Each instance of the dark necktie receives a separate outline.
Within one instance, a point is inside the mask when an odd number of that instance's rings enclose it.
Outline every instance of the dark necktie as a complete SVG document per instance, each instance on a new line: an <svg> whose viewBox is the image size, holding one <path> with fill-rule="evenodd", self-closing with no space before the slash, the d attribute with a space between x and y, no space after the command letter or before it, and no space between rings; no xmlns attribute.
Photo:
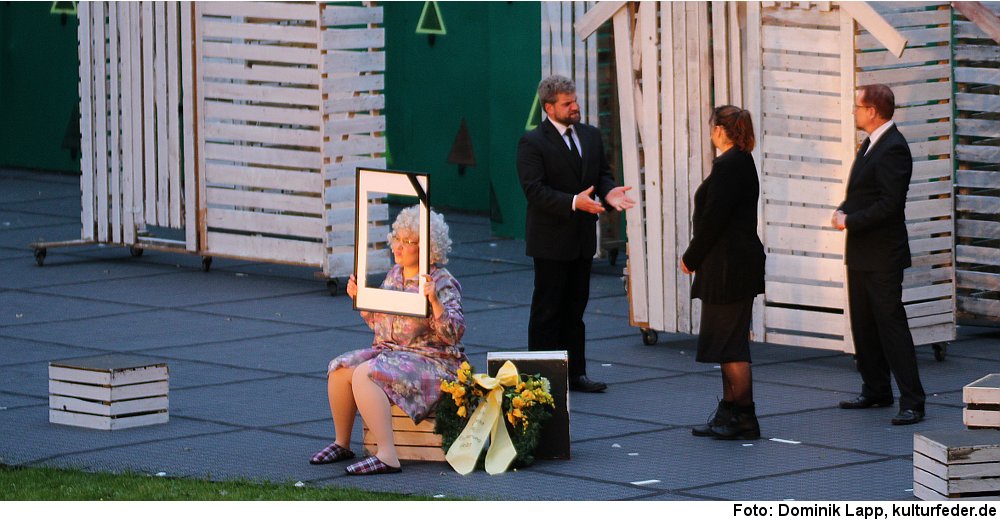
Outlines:
<svg viewBox="0 0 1000 520"><path fill-rule="evenodd" d="M571 126L564 132L569 141L570 150L573 155L576 164L582 166L582 158L580 154L579 150L573 138L573 130Z"/></svg>
<svg viewBox="0 0 1000 520"><path fill-rule="evenodd" d="M862 143L859 153L859 157L863 157L867 151L869 147L871 142L870 137L866 137L864 141Z"/></svg>

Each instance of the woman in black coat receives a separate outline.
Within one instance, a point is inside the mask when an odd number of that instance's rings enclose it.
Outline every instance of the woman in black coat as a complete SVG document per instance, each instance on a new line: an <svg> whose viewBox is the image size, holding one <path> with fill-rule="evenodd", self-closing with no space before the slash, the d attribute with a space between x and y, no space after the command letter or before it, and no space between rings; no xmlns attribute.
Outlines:
<svg viewBox="0 0 1000 520"><path fill-rule="evenodd" d="M729 439L756 439L761 435L753 401L749 343L749 335L754 297L764 292L764 248L757 234L759 183L752 152L755 142L749 111L728 105L715 108L710 119L712 143L722 152L715 160L710 174L701 184L694 196L693 237L681 260L682 270L687 274L695 274L691 296L703 300L696 361L722 365L723 398L707 424L692 429L693 435Z"/></svg>

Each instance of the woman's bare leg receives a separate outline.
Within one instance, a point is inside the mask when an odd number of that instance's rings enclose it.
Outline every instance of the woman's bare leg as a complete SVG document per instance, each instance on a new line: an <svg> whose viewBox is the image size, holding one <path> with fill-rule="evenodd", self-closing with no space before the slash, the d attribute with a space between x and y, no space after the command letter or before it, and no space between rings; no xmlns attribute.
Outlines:
<svg viewBox="0 0 1000 520"><path fill-rule="evenodd" d="M328 397L336 434L335 443L343 448L350 449L353 425L357 412L357 406L352 388L352 378L355 368L349 367L341 367L328 374Z"/></svg>
<svg viewBox="0 0 1000 520"><path fill-rule="evenodd" d="M400 464L394 443L394 436L391 418L391 405L383 389L369 378L369 362L365 362L355 369L352 379L352 387L355 401L365 423L369 430L375 435L378 451L375 455L384 463L393 467L399 467Z"/></svg>

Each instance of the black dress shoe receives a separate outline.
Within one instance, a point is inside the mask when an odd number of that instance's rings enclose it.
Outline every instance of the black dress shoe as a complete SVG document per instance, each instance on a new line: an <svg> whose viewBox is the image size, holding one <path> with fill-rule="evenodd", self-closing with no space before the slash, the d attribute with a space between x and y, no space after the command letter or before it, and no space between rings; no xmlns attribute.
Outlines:
<svg viewBox="0 0 1000 520"><path fill-rule="evenodd" d="M709 437L713 436L712 427L719 427L725 425L729 420L732 415L733 403L722 399L718 404L717 408L713 413L706 424L693 427L691 431L693 436L705 437Z"/></svg>
<svg viewBox="0 0 1000 520"><path fill-rule="evenodd" d="M577 377L569 379L569 388L572 391L587 392L591 393L602 392L608 387L605 383L590 380L585 374Z"/></svg>
<svg viewBox="0 0 1000 520"><path fill-rule="evenodd" d="M911 409L903 409L890 421L894 425L909 425L918 423L922 421L924 417L924 412L919 410Z"/></svg>
<svg viewBox="0 0 1000 520"><path fill-rule="evenodd" d="M891 406L894 402L892 398L877 400L864 395L860 395L853 400L841 401L838 406L843 409L864 409L876 407L884 407Z"/></svg>

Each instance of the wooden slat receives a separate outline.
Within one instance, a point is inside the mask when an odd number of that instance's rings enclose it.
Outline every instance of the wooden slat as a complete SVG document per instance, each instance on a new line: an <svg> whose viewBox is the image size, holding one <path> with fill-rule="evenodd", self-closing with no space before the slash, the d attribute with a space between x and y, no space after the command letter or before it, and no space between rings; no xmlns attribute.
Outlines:
<svg viewBox="0 0 1000 520"><path fill-rule="evenodd" d="M154 97L156 134L155 146L156 150L156 215L155 224L162 226L169 226L169 197L170 191L169 180L168 122L169 118L168 111L167 85L169 80L166 51L167 46L166 3L153 3L155 40L154 55L155 99Z"/></svg>
<svg viewBox="0 0 1000 520"><path fill-rule="evenodd" d="M948 180L931 182L919 182L911 183L907 195L907 199L915 199L923 197L928 197L940 195L950 194L952 190L952 182Z"/></svg>
<svg viewBox="0 0 1000 520"><path fill-rule="evenodd" d="M945 284L941 284L903 289L903 302L910 302L949 297L954 297L954 285L950 283Z"/></svg>
<svg viewBox="0 0 1000 520"><path fill-rule="evenodd" d="M835 164L777 159L768 157L763 160L763 172L766 174L778 174L796 176L801 176L818 179L839 180L846 182L847 173L844 169L850 169L844 166ZM764 139L770 138L765 135Z"/></svg>
<svg viewBox="0 0 1000 520"><path fill-rule="evenodd" d="M324 144L323 153L324 157L335 157L351 155L365 155L385 152L385 141L384 137L374 137L366 135L351 135L345 140L333 140Z"/></svg>
<svg viewBox="0 0 1000 520"><path fill-rule="evenodd" d="M229 83L222 83L214 82L204 82L205 98L232 100L246 100L260 102L319 106L321 102L321 92L317 89L308 88L274 87Z"/></svg>
<svg viewBox="0 0 1000 520"><path fill-rule="evenodd" d="M986 146L964 145L960 144L955 146L956 153L960 161L964 161L986 163L1000 163L1000 146Z"/></svg>
<svg viewBox="0 0 1000 520"><path fill-rule="evenodd" d="M202 47L203 56L213 58L223 58L305 65L318 66L319 56L317 50L284 45L262 45L212 42L203 42Z"/></svg>
<svg viewBox="0 0 1000 520"><path fill-rule="evenodd" d="M631 306L631 322L648 322L648 299L646 291L645 235L642 226L641 205L626 210L627 233L630 238L627 244L629 272L629 295ZM625 185L636 187L640 186L638 156L638 145L637 124L634 117L636 108L631 89L620 87L619 93L622 156ZM632 39L629 9L618 8L612 10L615 39L615 51L617 78L618 85L633 85L631 50L627 46ZM597 4L583 20L598 16L600 11L611 2ZM577 33L582 37L588 36L591 32L580 28L587 25L576 24Z"/></svg>
<svg viewBox="0 0 1000 520"><path fill-rule="evenodd" d="M142 92L134 86L133 75L141 74L139 63L133 62L133 39L133 13L134 3L124 3L119 6L119 28L121 40L121 131L122 135L121 176L121 214L122 244L133 244L135 240L135 231L133 211L133 197L134 191L133 180L135 176L135 154L140 151L139 144L135 139L133 123L136 119L134 111L133 98Z"/></svg>
<svg viewBox="0 0 1000 520"><path fill-rule="evenodd" d="M369 52L333 51L329 51L323 57L324 70L328 73L349 73L372 72L380 72L385 70L386 57L386 53L373 51Z"/></svg>
<svg viewBox="0 0 1000 520"><path fill-rule="evenodd" d="M762 56L762 63L765 68L772 69L794 69L802 71L821 73L839 73L839 66L841 61L838 57L805 55L795 54L788 54L777 52L764 52Z"/></svg>
<svg viewBox="0 0 1000 520"><path fill-rule="evenodd" d="M994 196L960 195L957 196L956 205L956 210L966 212L995 215L1000 215L1000 197Z"/></svg>
<svg viewBox="0 0 1000 520"><path fill-rule="evenodd" d="M656 115L659 108L659 73L657 55L658 33L656 12L658 6L654 3L639 3L638 22L637 29L640 37L642 62L641 69L642 105L635 107L647 114L639 128L643 152L643 162L645 181L646 206L648 210L646 222L646 253L661 251L664 234L661 220L654 210L661 206L661 187L662 173L660 165L660 123ZM651 328L662 331L665 325L663 297L666 293L663 282L664 260L661 254L649 254L647 258L647 267L648 321Z"/></svg>
<svg viewBox="0 0 1000 520"><path fill-rule="evenodd" d="M204 118L209 119L238 120L243 121L305 126L319 127L321 123L321 117L318 111L309 109L299 109L246 105L238 105L226 102L212 101L205 101L202 106L204 107ZM203 89L198 92L203 96Z"/></svg>
<svg viewBox="0 0 1000 520"><path fill-rule="evenodd" d="M839 314L772 307L765 307L765 321L769 329L777 329L787 331L794 331L802 333L819 334L834 336L842 336L848 325L843 315Z"/></svg>
<svg viewBox="0 0 1000 520"><path fill-rule="evenodd" d="M312 242L264 237L254 237L209 231L206 240L207 247L205 251L210 254L229 255L249 259L258 259L302 265L317 265L322 261L323 247L322 242Z"/></svg>
<svg viewBox="0 0 1000 520"><path fill-rule="evenodd" d="M322 89L326 92L362 92L383 90L385 88L384 81L384 75L378 74L370 75L350 75L330 77L325 78L322 83Z"/></svg>
<svg viewBox="0 0 1000 520"><path fill-rule="evenodd" d="M799 27L789 27L769 25L764 25L762 32L762 44L764 49L771 50L806 52L821 54L834 55L839 53L838 31L830 30L818 30ZM802 47L802 42L808 42L807 48Z"/></svg>
<svg viewBox="0 0 1000 520"><path fill-rule="evenodd" d="M251 67L244 63L227 63L215 61L207 61L199 64L198 68L203 78L220 78L228 80L234 79L273 83L308 85L318 86L320 79L318 69L298 66L283 66L259 64L254 63Z"/></svg>
<svg viewBox="0 0 1000 520"><path fill-rule="evenodd" d="M892 87L898 104L912 104L943 100L946 101L950 100L951 94L951 83L948 81L936 81L936 82L901 85L896 85Z"/></svg>
<svg viewBox="0 0 1000 520"><path fill-rule="evenodd" d="M964 288L970 288L982 291L984 290L989 291L1000 292L1000 274L995 273L966 271L960 270L956 272L957 286Z"/></svg>
<svg viewBox="0 0 1000 520"><path fill-rule="evenodd" d="M347 97L343 96L335 96L331 94L330 97L323 102L323 111L326 113L353 112L361 112L384 109L385 105L385 99L383 94L373 94Z"/></svg>
<svg viewBox="0 0 1000 520"><path fill-rule="evenodd" d="M761 73L763 69L762 60L763 47L761 41L762 21L760 7L752 3L747 7L746 14L747 25L746 38L748 52L746 65L748 70L746 81L742 85L745 107L750 113L752 123L759 135L764 114L761 94L763 90L763 82ZM757 337L766 337L766 314L764 308L764 298L760 297L754 299L753 313L758 317L752 323L752 333ZM753 154L755 169L763 176L763 155L758 144ZM759 236L764 237L763 204L758 204L758 219L757 232ZM731 13L738 16L735 6Z"/></svg>
<svg viewBox="0 0 1000 520"><path fill-rule="evenodd" d="M837 123L782 118L770 115L764 118L763 125L763 133L774 135L787 135L792 134L796 137L801 136L815 138L820 137L835 138L839 138L841 133L841 125Z"/></svg>
<svg viewBox="0 0 1000 520"><path fill-rule="evenodd" d="M240 189L228 189L207 187L207 204L282 211L306 214L322 215L323 211L323 204L321 199L318 195L305 196L259 191L251 191Z"/></svg>
<svg viewBox="0 0 1000 520"><path fill-rule="evenodd" d="M780 249L790 251L797 251L813 253L838 254L843 253L843 234L833 230L796 228L773 225L765 228L765 241L770 249Z"/></svg>
<svg viewBox="0 0 1000 520"><path fill-rule="evenodd" d="M366 116L362 115L345 119L330 119L324 123L327 135L334 135L354 133L365 133L384 132L386 127L385 116Z"/></svg>
<svg viewBox="0 0 1000 520"><path fill-rule="evenodd" d="M774 112L787 115L806 117L813 117L818 113L838 113L840 105L839 97L787 92L765 90L762 94L763 109L768 113Z"/></svg>
<svg viewBox="0 0 1000 520"><path fill-rule="evenodd" d="M145 191L144 178L144 158L143 154L145 147L144 138L143 109L144 105L143 70L140 66L143 58L142 31L142 8L140 4L135 2L129 2L132 20L131 43L131 57L133 66L132 75L132 100L130 116L132 121L133 156L132 161L132 200L130 208L130 215L131 225L128 231L132 237L129 243L135 243L134 233L144 219L145 210L144 195Z"/></svg>
<svg viewBox="0 0 1000 520"><path fill-rule="evenodd" d="M922 65L926 62L941 61L947 61L952 58L948 45L922 48L907 48L899 58L887 51L862 52L857 54L857 66L862 68L892 66L899 66L907 64L917 64ZM956 47L956 59L958 59Z"/></svg>
<svg viewBox="0 0 1000 520"><path fill-rule="evenodd" d="M840 139L843 157L841 164L846 167L854 153L854 147L856 143L853 126L853 107L855 100L855 92L858 85L857 81L857 70L859 56L854 45L854 37L858 25L854 18L846 11L840 10L839 14L840 22L840 56L841 102L839 118L842 124L842 132ZM843 309L845 323L850 323L851 313L848 291L846 289L846 267L843 271L844 283L841 305ZM843 350L853 352L854 348L853 330L848 325L843 332ZM849 168L843 168L842 173L845 187L849 173Z"/></svg>
<svg viewBox="0 0 1000 520"><path fill-rule="evenodd" d="M767 281L765 285L765 295L768 303L782 303L835 309L839 309L843 302L843 287L812 286L801 283L794 283L771 281Z"/></svg>
<svg viewBox="0 0 1000 520"><path fill-rule="evenodd" d="M1000 185L1000 172L994 171L958 170L956 173L956 185L960 187L973 188L992 188Z"/></svg>
<svg viewBox="0 0 1000 520"><path fill-rule="evenodd" d="M121 117L120 95L122 76L120 60L119 25L120 21L118 12L119 4L111 2L108 6L109 62L109 128L109 143L110 155L109 184L108 188L111 202L108 240L114 243L121 243L122 236L121 221Z"/></svg>
<svg viewBox="0 0 1000 520"><path fill-rule="evenodd" d="M904 210L907 221L945 216L950 215L952 208L952 199L933 199L925 201L908 201Z"/></svg>
<svg viewBox="0 0 1000 520"><path fill-rule="evenodd" d="M984 317L991 320L995 321L997 316L1000 315L1000 300L991 300L979 298L967 297L958 298L958 308L965 312Z"/></svg>
<svg viewBox="0 0 1000 520"><path fill-rule="evenodd" d="M983 120L965 119L961 118L956 120L956 134L964 136L986 137L995 138L1000 138L1000 125L994 120Z"/></svg>
<svg viewBox="0 0 1000 520"><path fill-rule="evenodd" d="M579 38L587 38L601 26L605 22L613 17L627 2L621 1L603 1L597 3L588 11L586 15L575 23L574 27Z"/></svg>
<svg viewBox="0 0 1000 520"><path fill-rule="evenodd" d="M212 208L208 213L208 226L212 228L259 233L317 239L323 239L323 222L321 218L295 216L233 210L217 208Z"/></svg>
<svg viewBox="0 0 1000 520"><path fill-rule="evenodd" d="M687 207L687 198L676 187L679 183L675 152L678 136L668 130L674 127L679 107L675 102L677 78L669 74L660 81L660 123L665 133L660 144L660 161L662 172L660 188L661 209L658 213L654 207L651 211L653 218L659 218L666 233L662 245L662 255L664 259L663 277L664 297L663 313L664 331L679 331L679 315L689 303L680 301L690 290L688 277L680 272L678 259L683 250L678 244L687 242L687 217L678 218L679 206ZM673 6L667 3L660 5L659 11L661 42L674 42L676 37L672 14ZM660 70L675 70L673 45L660 45Z"/></svg>
<svg viewBox="0 0 1000 520"><path fill-rule="evenodd" d="M794 346L799 346L818 349L831 350L852 353L851 343L842 339L834 339L804 335L786 334L768 331L763 340L769 343Z"/></svg>
<svg viewBox="0 0 1000 520"><path fill-rule="evenodd" d="M939 64L937 65L927 65L923 66L861 71L857 73L857 82L862 85L876 83L883 83L891 86L897 83L907 83L920 82L944 78L950 78L952 68L947 64Z"/></svg>
<svg viewBox="0 0 1000 520"><path fill-rule="evenodd" d="M79 25L78 29L79 51L79 67L80 81L79 86L81 101L80 119L81 139L81 238L85 240L95 239L94 226L94 170L96 166L94 162L94 116L95 110L93 98L94 82L93 70L94 66L92 55L94 43L93 38L93 18L92 7L99 7L99 4L84 3L78 6Z"/></svg>
<svg viewBox="0 0 1000 520"><path fill-rule="evenodd" d="M214 140L237 141L245 141L275 145L317 148L321 147L321 133L316 130L304 130L267 126L232 124L217 123L209 125L204 131L207 138Z"/></svg>
<svg viewBox="0 0 1000 520"><path fill-rule="evenodd" d="M901 107L897 108L894 114L893 120L902 123L913 121L917 121L924 122L929 120L950 118L952 114L952 105L949 103L934 104L909 107Z"/></svg>
<svg viewBox="0 0 1000 520"><path fill-rule="evenodd" d="M837 206L843 200L844 188L841 183L815 181L802 179L780 178L769 176L764 176L762 187L762 192L765 197L772 200L789 201L817 204L821 204L833 207Z"/></svg>
<svg viewBox="0 0 1000 520"><path fill-rule="evenodd" d="M812 72L807 73L764 69L763 76L765 88L775 88L812 91L835 94L839 92L839 76L828 74L819 74Z"/></svg>
<svg viewBox="0 0 1000 520"><path fill-rule="evenodd" d="M964 83L969 83L987 85L1000 86L1000 69L990 68L984 68L956 66L954 72L955 78L955 82Z"/></svg>
<svg viewBox="0 0 1000 520"><path fill-rule="evenodd" d="M195 84L194 74L200 70L200 66L196 69L193 63L194 42L192 32L192 4L188 2L181 2L180 30L181 38L180 43L181 79L183 95L183 103L182 116L184 125L183 132L183 139L184 152L183 157L184 193L184 210L185 246L188 251L193 252L198 250L197 231L197 188L195 164L195 105L193 88Z"/></svg>
<svg viewBox="0 0 1000 520"><path fill-rule="evenodd" d="M959 92L955 94L955 101L958 110L963 111L992 112L1000 112L1000 95L968 93Z"/></svg>
<svg viewBox="0 0 1000 520"><path fill-rule="evenodd" d="M918 161L914 163L911 182L915 182L930 179L951 177L953 170L952 159L938 159L936 160Z"/></svg>
<svg viewBox="0 0 1000 520"><path fill-rule="evenodd" d="M1000 222L984 220L972 220L959 218L956 222L956 231L959 236L965 238L979 238L995 240L1000 240Z"/></svg>
<svg viewBox="0 0 1000 520"><path fill-rule="evenodd" d="M360 29L327 29L322 32L322 44L324 49L329 50L337 50L358 49L379 48L384 46L385 38L385 29L381 28L362 28Z"/></svg>
<svg viewBox="0 0 1000 520"><path fill-rule="evenodd" d="M784 154L792 156L796 156L830 160L840 160L843 156L841 143L834 141L823 141L811 138L798 138L773 135L764 140L764 152L770 154Z"/></svg>
<svg viewBox="0 0 1000 520"><path fill-rule="evenodd" d="M202 20L203 28L203 36L207 38L277 42L287 43L318 44L318 33L315 27L298 27L284 24L280 25L260 23L244 23L225 21L218 21L211 19Z"/></svg>
<svg viewBox="0 0 1000 520"><path fill-rule="evenodd" d="M826 208L806 207L799 205L784 205L768 201L764 211L766 224L776 223L779 224L792 224L822 227L829 226L831 215L833 211L831 208Z"/></svg>
<svg viewBox="0 0 1000 520"><path fill-rule="evenodd" d="M319 169L322 164L322 158L318 152L301 151L253 146L244 146L207 143L205 147L205 154L207 159L224 160L238 162L254 163L260 165L271 165L315 169Z"/></svg>
<svg viewBox="0 0 1000 520"><path fill-rule="evenodd" d="M302 4L283 2L206 2L201 14L213 16L245 17L249 18L283 20L299 20L308 21L315 20L318 14L316 5L307 3Z"/></svg>
<svg viewBox="0 0 1000 520"><path fill-rule="evenodd" d="M299 172L293 171L209 163L206 167L204 176L209 183L254 187L265 189L283 189L291 191L315 193L319 193L322 188L322 178L314 172Z"/></svg>
<svg viewBox="0 0 1000 520"><path fill-rule="evenodd" d="M930 44L950 41L950 27L936 27L934 28L911 29L898 31L902 38L906 38L906 45L910 47L921 47ZM885 44L879 41L874 35L862 33L856 37L856 47L861 51L882 49L886 48Z"/></svg>
<svg viewBox="0 0 1000 520"><path fill-rule="evenodd" d="M909 145L911 151L912 157L918 161L922 158L927 157L933 157L947 155L951 155L952 151L952 142L949 140L940 140L916 142Z"/></svg>
<svg viewBox="0 0 1000 520"><path fill-rule="evenodd" d="M181 71L179 65L179 43L177 37L180 33L179 22L178 3L169 3L166 9L167 18L166 22L167 36L166 40L167 60L166 74L167 84L167 146L169 186L169 225L176 229L181 227L182 221L181 152L180 114L178 109L181 105Z"/></svg>
<svg viewBox="0 0 1000 520"><path fill-rule="evenodd" d="M954 59L957 61L995 61L1000 60L1000 46L992 45L979 45L957 44L954 47Z"/></svg>
<svg viewBox="0 0 1000 520"><path fill-rule="evenodd" d="M933 123L915 124L897 127L903 133L908 142L916 142L920 140L924 140L930 137L940 137L938 136L950 137L952 126L950 122L937 122Z"/></svg>
<svg viewBox="0 0 1000 520"><path fill-rule="evenodd" d="M323 5L322 16L323 26L351 25L366 24L381 24L383 20L383 7L361 7L347 6Z"/></svg>
<svg viewBox="0 0 1000 520"><path fill-rule="evenodd" d="M108 112L106 32L106 18L107 2L95 3L94 45L95 99L95 131L96 137L94 146L96 156L95 167L95 174L96 178L94 194L96 198L97 239L102 242L109 242L108 227L109 219L108 208L109 195L108 190Z"/></svg>

